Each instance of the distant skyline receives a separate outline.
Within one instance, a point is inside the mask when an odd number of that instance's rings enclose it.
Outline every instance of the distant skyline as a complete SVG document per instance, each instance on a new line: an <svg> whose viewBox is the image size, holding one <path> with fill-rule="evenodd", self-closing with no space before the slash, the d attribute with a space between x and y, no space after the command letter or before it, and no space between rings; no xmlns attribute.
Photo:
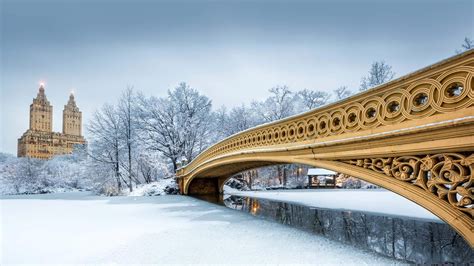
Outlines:
<svg viewBox="0 0 474 266"><path fill-rule="evenodd" d="M80 0L50 1L0 0L1 53L0 88L0 152L16 153L17 139L28 129L29 107L38 90L40 81L45 81L46 95L54 107L53 130L61 132L62 111L71 90L75 92L77 104L83 113L84 127L83 132L87 139L87 124L96 109L107 103L114 103L124 88L132 86L148 95L163 96L182 81L212 99L214 110L223 105L230 107L265 98L268 94L268 89L277 85L288 85L292 90L309 89L329 91L344 85L357 92L361 77L366 75L373 60L384 60L392 66L398 77L451 56L461 47L464 37L474 37L474 0L435 1L316 1L96 1Z"/></svg>

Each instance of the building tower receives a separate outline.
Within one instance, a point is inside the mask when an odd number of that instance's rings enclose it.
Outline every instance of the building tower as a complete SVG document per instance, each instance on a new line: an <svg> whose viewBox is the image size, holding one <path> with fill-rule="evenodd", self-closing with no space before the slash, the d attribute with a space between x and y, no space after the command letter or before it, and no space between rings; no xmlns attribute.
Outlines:
<svg viewBox="0 0 474 266"><path fill-rule="evenodd" d="M73 93L71 93L69 97L68 103L64 106L63 115L63 134L68 135L81 136L82 126L82 114L76 104Z"/></svg>
<svg viewBox="0 0 474 266"><path fill-rule="evenodd" d="M52 132L52 106L47 99L45 93L44 85L41 84L38 95L30 106L30 127L18 140L18 149L17 153L18 157L26 157L38 159L49 159L56 155L71 154L77 145L86 145L87 141L81 136L82 124L82 114L79 110L74 99L74 95L70 95L68 103L65 106L63 112L63 133Z"/></svg>
<svg viewBox="0 0 474 266"><path fill-rule="evenodd" d="M44 84L40 84L39 93L38 91L37 97L33 99L33 103L30 106L30 129L34 131L52 132L52 117L53 109L46 97L44 88Z"/></svg>

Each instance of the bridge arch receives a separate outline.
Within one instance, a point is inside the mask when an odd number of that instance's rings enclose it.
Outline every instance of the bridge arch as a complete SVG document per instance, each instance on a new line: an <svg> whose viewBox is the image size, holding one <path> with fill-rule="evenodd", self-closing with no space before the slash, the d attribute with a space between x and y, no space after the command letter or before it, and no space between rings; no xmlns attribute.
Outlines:
<svg viewBox="0 0 474 266"><path fill-rule="evenodd" d="M230 176L243 170L280 163L298 163L327 169L357 177L392 191L414 202L432 212L454 228L474 249L474 133L474 49L344 100L295 116L256 127L236 134L208 148L187 165L179 169L176 173L183 195L206 187L202 180L211 183L216 180L214 191L219 193L219 187Z"/></svg>

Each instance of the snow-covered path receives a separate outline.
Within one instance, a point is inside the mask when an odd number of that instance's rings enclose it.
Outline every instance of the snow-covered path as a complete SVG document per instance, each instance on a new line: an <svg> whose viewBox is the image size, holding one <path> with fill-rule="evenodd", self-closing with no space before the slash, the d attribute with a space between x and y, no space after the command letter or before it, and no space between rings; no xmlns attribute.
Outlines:
<svg viewBox="0 0 474 266"><path fill-rule="evenodd" d="M92 196L85 193L66 193L61 194L26 196L12 196L2 197L0 201L1 214L0 221L1 229L0 264L27 263L217 263L240 263L244 264L275 263L385 264L397 262L392 260L314 235L265 220L258 219L247 214L191 198L180 196L138 197L115 197L109 198Z"/></svg>

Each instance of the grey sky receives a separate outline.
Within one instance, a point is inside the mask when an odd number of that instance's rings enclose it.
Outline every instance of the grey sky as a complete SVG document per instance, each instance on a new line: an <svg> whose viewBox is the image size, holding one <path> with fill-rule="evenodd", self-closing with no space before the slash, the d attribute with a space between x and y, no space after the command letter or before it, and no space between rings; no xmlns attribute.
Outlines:
<svg viewBox="0 0 474 266"><path fill-rule="evenodd" d="M45 80L47 96L54 107L54 130L61 131L61 113L71 88L75 89L77 102L83 113L86 124L94 111L106 102L114 102L122 89L129 85L148 94L160 96L183 80L198 89L213 100L214 107L225 105L230 107L266 97L268 88L284 83L294 90L306 88L328 91L345 84L353 90L357 90L360 80L374 60L386 60L399 76L453 55L460 46L465 36L473 37L474 1L360 1L204 1L21 1L0 0L1 25L0 152L16 153L16 141L28 127L29 104L36 95L39 81Z"/></svg>

